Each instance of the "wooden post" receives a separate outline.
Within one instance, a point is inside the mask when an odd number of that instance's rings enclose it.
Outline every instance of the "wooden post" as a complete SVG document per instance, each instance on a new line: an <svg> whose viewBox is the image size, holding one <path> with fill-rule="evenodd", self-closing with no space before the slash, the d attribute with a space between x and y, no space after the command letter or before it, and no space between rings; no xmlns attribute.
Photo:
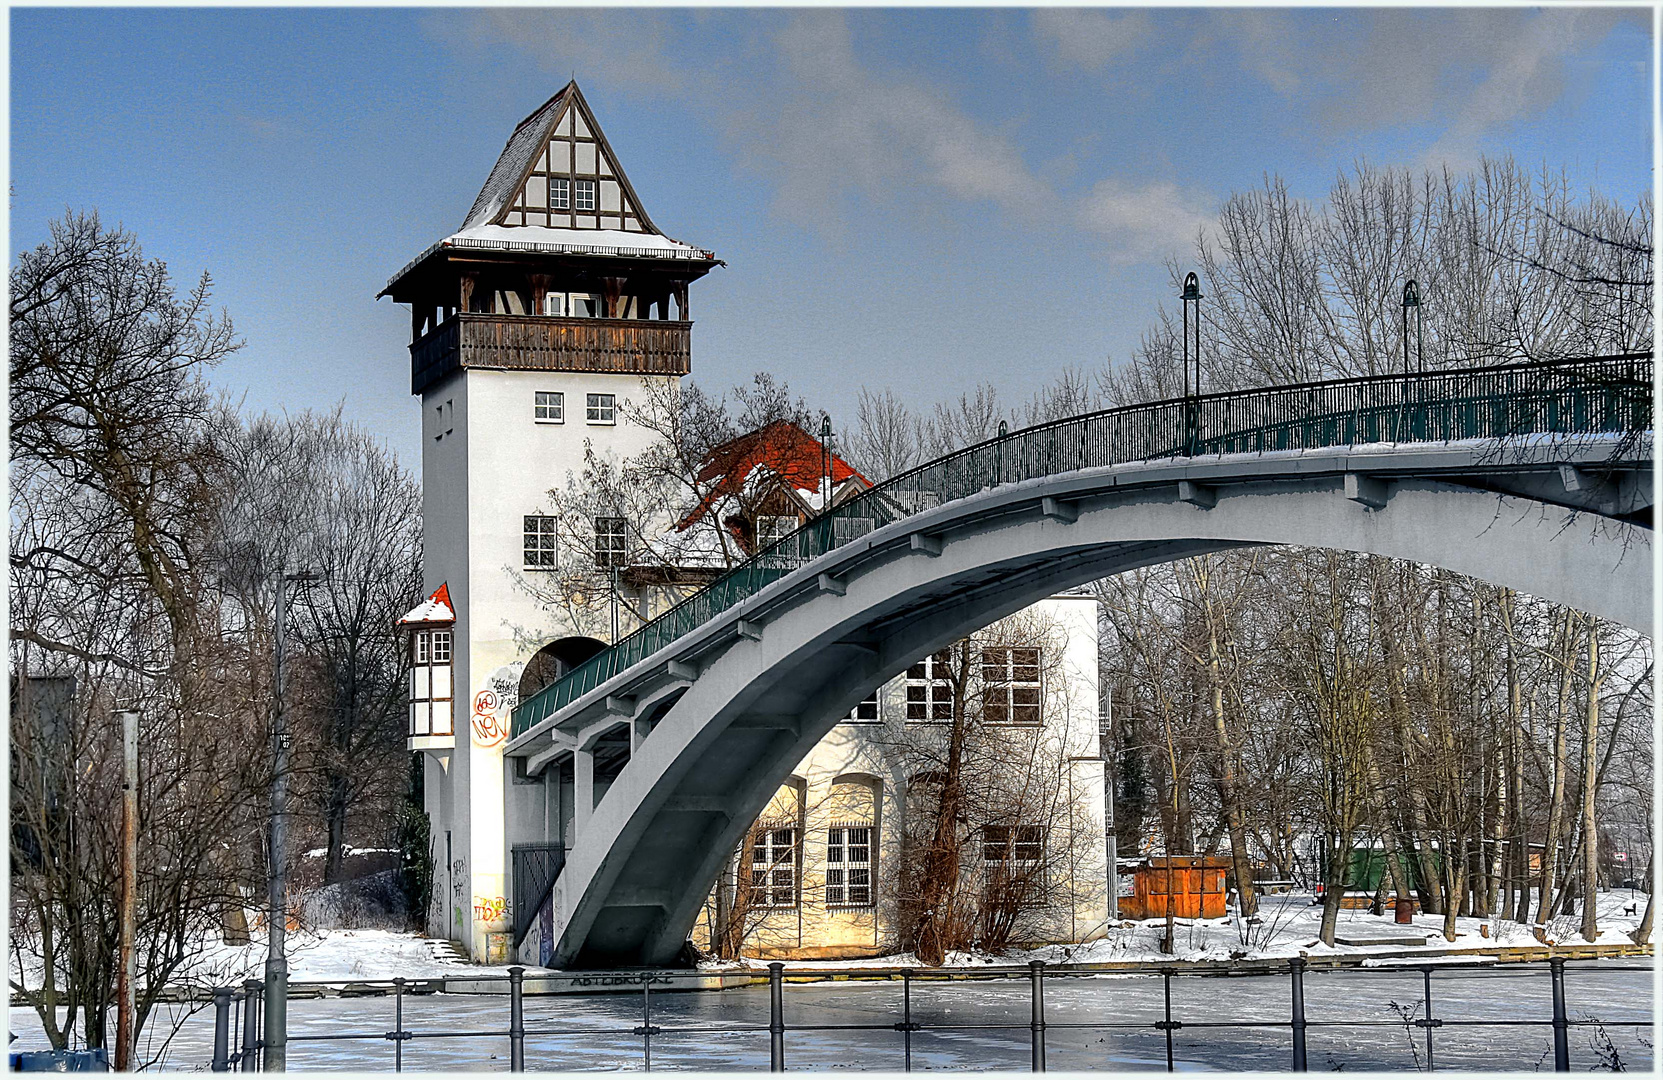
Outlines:
<svg viewBox="0 0 1663 1080"><path fill-rule="evenodd" d="M459 310L465 312L471 310L471 299L476 286L476 280L474 275L465 273L460 276L460 299Z"/></svg>
<svg viewBox="0 0 1663 1080"><path fill-rule="evenodd" d="M607 276L600 279L602 289L604 317L611 319L619 318L620 300L625 279L619 277Z"/></svg>

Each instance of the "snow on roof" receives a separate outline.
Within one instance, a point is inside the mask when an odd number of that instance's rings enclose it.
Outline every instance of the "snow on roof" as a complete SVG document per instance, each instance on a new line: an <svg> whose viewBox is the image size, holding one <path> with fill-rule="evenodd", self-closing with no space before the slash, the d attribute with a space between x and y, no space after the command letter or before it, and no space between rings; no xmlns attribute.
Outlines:
<svg viewBox="0 0 1663 1080"><path fill-rule="evenodd" d="M396 625L402 627L413 626L454 624L455 616L448 592L448 583L443 583L426 601L412 609L399 619Z"/></svg>
<svg viewBox="0 0 1663 1080"><path fill-rule="evenodd" d="M463 223L464 230L473 225L494 220L518 191L521 180L546 141L550 129L564 108L568 97L576 85L574 80L521 122L512 134Z"/></svg>
<svg viewBox="0 0 1663 1080"><path fill-rule="evenodd" d="M469 227L439 242L450 246L489 247L496 250L547 250L559 252L638 255L646 257L703 259L714 258L713 253L655 233L617 230L579 229L551 227L537 225L513 226L483 224Z"/></svg>
<svg viewBox="0 0 1663 1080"><path fill-rule="evenodd" d="M825 467L821 442L792 422L781 420L739 437L713 450L697 475L698 483L714 483L705 499L676 526L682 531L723 504L762 484L781 482L813 513L822 508L821 488ZM835 453L831 458L831 479L834 490L853 480L862 488L872 486L868 480Z"/></svg>

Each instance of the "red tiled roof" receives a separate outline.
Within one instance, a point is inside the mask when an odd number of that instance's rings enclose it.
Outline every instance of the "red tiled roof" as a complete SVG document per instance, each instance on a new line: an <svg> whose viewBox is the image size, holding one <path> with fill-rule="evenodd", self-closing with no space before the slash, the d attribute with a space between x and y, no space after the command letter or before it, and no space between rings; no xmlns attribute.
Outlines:
<svg viewBox="0 0 1663 1080"><path fill-rule="evenodd" d="M738 495L759 466L764 467L794 489L818 490L824 477L823 450L820 441L790 421L780 420L741 436L713 450L696 476L700 484L714 484L705 498L676 528L684 529L707 514L721 498ZM832 485L835 490L853 477L864 487L872 486L867 479L843 459L833 454L831 460Z"/></svg>

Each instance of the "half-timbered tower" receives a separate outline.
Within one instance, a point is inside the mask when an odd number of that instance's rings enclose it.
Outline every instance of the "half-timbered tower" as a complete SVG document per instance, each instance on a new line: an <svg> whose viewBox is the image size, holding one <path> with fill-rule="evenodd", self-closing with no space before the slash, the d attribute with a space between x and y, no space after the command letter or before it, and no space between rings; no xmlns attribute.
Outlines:
<svg viewBox="0 0 1663 1080"><path fill-rule="evenodd" d="M599 558L608 538L597 534L590 550L564 551L556 543L548 493L582 472L586 442L600 454L626 458L646 448L648 433L630 423L626 402L649 379L677 380L690 371L689 285L717 265L714 253L665 237L649 215L575 81L517 125L458 231L435 242L399 271L381 294L411 307L411 390L422 398L425 577L429 592L444 586L451 623L439 631L453 704L436 709L433 678L435 625L430 611L411 613L412 650L423 648L425 685L412 688L409 746L426 754L426 798L433 829L436 871L429 931L462 943L481 961L504 956L507 945L505 807L512 798L500 753L527 659L540 652L537 670L554 672L591 654L602 643L557 620L531 598L537 577L557 571L561 558Z"/></svg>

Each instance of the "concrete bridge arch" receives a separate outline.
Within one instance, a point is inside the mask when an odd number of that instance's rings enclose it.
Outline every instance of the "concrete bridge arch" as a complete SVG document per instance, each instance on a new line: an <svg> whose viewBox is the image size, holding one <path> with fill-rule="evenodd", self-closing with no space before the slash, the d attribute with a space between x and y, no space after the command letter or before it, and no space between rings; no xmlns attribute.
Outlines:
<svg viewBox="0 0 1663 1080"><path fill-rule="evenodd" d="M792 768L861 698L923 655L1057 591L1134 568L1219 550L1274 543L1319 546L1423 562L1554 600L1649 633L1652 583L1651 530L1640 523L1650 507L1650 447L1583 439L1502 455L1491 445L1233 455L1082 470L995 488L913 515L815 559L526 731L507 750L529 773L572 753L579 798L575 839L556 891L557 965L669 964L677 954L725 858ZM620 725L628 726L632 756L593 809L584 808L583 754Z"/></svg>

